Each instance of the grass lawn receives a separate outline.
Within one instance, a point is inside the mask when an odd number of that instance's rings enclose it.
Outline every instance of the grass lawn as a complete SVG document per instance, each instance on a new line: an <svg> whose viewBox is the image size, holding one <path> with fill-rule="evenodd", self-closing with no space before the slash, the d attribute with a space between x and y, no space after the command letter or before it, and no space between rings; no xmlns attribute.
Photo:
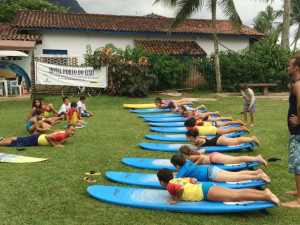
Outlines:
<svg viewBox="0 0 300 225"><path fill-rule="evenodd" d="M122 107L122 103L152 103L156 95L145 99L137 99L122 97L110 97L102 94L100 97L87 98L87 108L96 115L85 120L90 123L87 128L76 131L75 137L70 138L71 143L66 143L64 148L42 147L27 147L25 151L19 152L14 148L0 147L0 152L30 156L50 158L49 160L39 163L17 164L1 163L0 184L1 195L0 206L0 224L95 224L295 224L300 222L300 210L277 207L268 210L269 216L257 212L222 214L199 214L168 212L125 207L101 202L89 196L86 191L89 184L83 180L84 172L92 170L99 170L102 174L97 180L96 184L126 186L118 183L114 183L105 178L105 171L119 171L155 173L155 171L147 171L130 167L122 164L121 159L125 157L169 158L174 154L139 149L139 142L154 142L144 138L145 134L150 134L149 125L128 110ZM295 190L295 184L294 177L288 173L287 164L289 135L286 123L288 101L277 99L257 99L258 112L255 116L255 127L251 129L251 135L256 135L261 143L261 148L255 148L254 152L241 151L230 155L253 155L262 154L264 158L274 157L281 158L281 162L269 163L269 168L263 168L266 173L270 175L272 182L268 186L283 202L293 200L294 196L285 195L286 190ZM17 102L0 102L0 136L8 137L13 136L26 136L25 123L32 104L32 100ZM208 97L217 98L219 101L196 102L195 104L205 104L211 112L217 110L224 116L231 116L235 119L242 119L241 111L243 107L243 99L238 97L219 97L212 93L194 92L187 92L183 97ZM52 102L57 110L62 104L60 96L43 96L48 103ZM67 122L62 122L54 127L55 131ZM78 102L78 97L70 100Z"/></svg>

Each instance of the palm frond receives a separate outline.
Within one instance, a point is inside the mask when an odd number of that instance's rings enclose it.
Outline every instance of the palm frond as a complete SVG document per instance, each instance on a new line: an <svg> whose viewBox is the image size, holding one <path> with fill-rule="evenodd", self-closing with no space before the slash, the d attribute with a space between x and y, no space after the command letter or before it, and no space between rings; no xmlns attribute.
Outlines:
<svg viewBox="0 0 300 225"><path fill-rule="evenodd" d="M224 15L228 16L230 21L232 22L233 28L235 30L240 31L242 26L242 22L236 10L235 5L233 0L222 0L218 2L218 4L222 9L222 13L223 11Z"/></svg>
<svg viewBox="0 0 300 225"><path fill-rule="evenodd" d="M154 5L160 3L165 6L167 7L174 8L178 5L176 4L181 0L154 0L156 1L152 4Z"/></svg>

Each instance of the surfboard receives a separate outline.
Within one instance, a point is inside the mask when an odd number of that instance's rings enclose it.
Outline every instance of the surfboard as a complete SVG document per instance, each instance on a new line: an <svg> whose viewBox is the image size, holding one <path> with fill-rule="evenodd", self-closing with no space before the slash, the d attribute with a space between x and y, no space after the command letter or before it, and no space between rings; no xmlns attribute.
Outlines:
<svg viewBox="0 0 300 225"><path fill-rule="evenodd" d="M187 131L188 130L184 127L170 127L172 128L168 127L150 127L150 130L154 132L167 133L186 133ZM222 127L220 127L218 128L225 129L233 127L240 127L240 125L238 124L233 124L228 126Z"/></svg>
<svg viewBox="0 0 300 225"><path fill-rule="evenodd" d="M106 177L111 180L115 182L138 186L154 188L159 188L166 189L166 187L162 187L159 182L156 174L135 173L127 172L122 172L110 171L106 173ZM219 186L235 189L248 188L256 187L268 184L268 183L261 180L244 180L246 181L236 182L211 182ZM203 183L198 181L197 184Z"/></svg>
<svg viewBox="0 0 300 225"><path fill-rule="evenodd" d="M81 129L87 127L87 124L85 124L81 126L77 126L74 128L78 129ZM65 129L66 129L68 125L65 125L60 128Z"/></svg>
<svg viewBox="0 0 300 225"><path fill-rule="evenodd" d="M185 127L184 124L184 122L168 122L164 123L152 122L148 122L149 125L157 127Z"/></svg>
<svg viewBox="0 0 300 225"><path fill-rule="evenodd" d="M171 134L169 135L146 135L144 136L148 139L160 141L164 141L181 142L187 142L187 140L186 135L182 134ZM224 135L227 137L237 137L242 135L246 133L245 131L239 131L241 132L236 132L229 134ZM216 136L214 136L205 136L208 138L212 138Z"/></svg>
<svg viewBox="0 0 300 225"><path fill-rule="evenodd" d="M145 109L156 108L156 105L154 103L150 103L148 104L123 104L124 109L125 108L134 109Z"/></svg>
<svg viewBox="0 0 300 225"><path fill-rule="evenodd" d="M260 210L275 207L273 206L277 206L273 203L262 201L232 202L216 202L204 201L198 202L182 201L178 204L174 204L168 205L167 200L172 198L166 190L158 190L152 189L134 188L111 186L93 185L86 188L89 195L99 200L110 203L115 204L132 207L140 208L161 210L176 211L188 212L201 213L224 213L246 211Z"/></svg>
<svg viewBox="0 0 300 225"><path fill-rule="evenodd" d="M153 108L149 109L134 109L130 110L131 112L136 113L157 113L166 112L170 112L170 109L164 109ZM193 105L186 105L190 107Z"/></svg>
<svg viewBox="0 0 300 225"><path fill-rule="evenodd" d="M180 114L170 113L166 114L158 114L142 115L137 115L141 118L163 118L178 117L183 117ZM208 110L199 110L199 112L203 113L207 111Z"/></svg>
<svg viewBox="0 0 300 225"><path fill-rule="evenodd" d="M163 168L167 168L173 171L176 171L174 167L170 162L170 159L160 159L140 158L123 158L122 161L125 164L134 167L142 169L146 169L159 170ZM233 164L225 164L227 165L220 164L200 165L197 166L200 167L207 167L212 165L215 166L219 167L221 169L229 171L240 170L248 168L252 168L261 164L257 162L249 162L251 163Z"/></svg>
<svg viewBox="0 0 300 225"><path fill-rule="evenodd" d="M146 120L144 121L151 122L184 122L188 119L186 118L180 117L160 118L149 118L147 117L142 119Z"/></svg>
<svg viewBox="0 0 300 225"><path fill-rule="evenodd" d="M193 147L196 145L186 144L168 144L150 143L140 143L140 147L144 149L156 151L175 152L179 152L179 148L184 145L187 145L191 147ZM248 149L252 150L251 148L258 145L255 143L244 143L244 144L233 146L206 146L198 148L198 150L201 149L205 149L205 150L207 153L212 152L220 152L235 151L244 149Z"/></svg>
<svg viewBox="0 0 300 225"><path fill-rule="evenodd" d="M47 158L38 158L25 156L19 155L8 154L4 153L0 153L0 162L3 163L24 163L39 162L44 161L49 159Z"/></svg>

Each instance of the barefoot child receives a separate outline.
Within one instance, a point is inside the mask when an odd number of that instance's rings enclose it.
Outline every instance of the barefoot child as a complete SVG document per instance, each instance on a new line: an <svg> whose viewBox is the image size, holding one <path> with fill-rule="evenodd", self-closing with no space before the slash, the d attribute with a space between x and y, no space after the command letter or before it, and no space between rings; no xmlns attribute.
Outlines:
<svg viewBox="0 0 300 225"><path fill-rule="evenodd" d="M241 120L233 121L219 122L221 121L201 121L195 119L195 118L191 118L184 122L184 126L189 127L187 128L188 130L193 129L198 129L199 126L209 126L222 127L231 125L236 124L238 124L244 126L244 124ZM195 127L197 128L194 128Z"/></svg>
<svg viewBox="0 0 300 225"><path fill-rule="evenodd" d="M65 96L63 98L63 103L59 111L59 113L58 117L63 116L64 116L64 119L66 119L66 117L68 114L68 112L71 107L71 105L69 101L69 97Z"/></svg>
<svg viewBox="0 0 300 225"><path fill-rule="evenodd" d="M268 183L270 182L270 178L260 169L255 171L244 170L236 172L229 171L223 170L218 167L214 166L203 167L199 167L192 162L187 162L185 158L182 154L178 153L173 156L170 161L178 172L176 178L186 177L190 177L195 178L200 181L223 182L237 182L247 180L262 180Z"/></svg>
<svg viewBox="0 0 300 225"><path fill-rule="evenodd" d="M174 99L167 100L163 100L159 97L158 96L155 100L155 104L157 108L161 109L170 108L171 105L179 106L184 105L193 104L192 102L187 99L173 100Z"/></svg>
<svg viewBox="0 0 300 225"><path fill-rule="evenodd" d="M44 117L46 118L50 117L50 114L52 111L53 115L54 116L58 116L59 113L56 111L53 105L52 103L51 105L51 103L47 105L45 104L45 100L42 98L40 98L41 103L42 107L42 109L44 112ZM62 115L59 119L63 119Z"/></svg>
<svg viewBox="0 0 300 225"><path fill-rule="evenodd" d="M80 120L80 116L77 110L77 104L76 102L72 102L71 104L71 108L68 112L67 121L68 121L68 125L81 126L85 124L86 124L86 122L82 120Z"/></svg>
<svg viewBox="0 0 300 225"><path fill-rule="evenodd" d="M193 150L189 147L189 146L185 145L180 147L179 152L188 160L189 160L197 165L210 164L214 163L217 164L237 164L249 162L258 162L262 164L267 167L267 163L263 158L261 155L253 156L232 156L223 154L218 152L214 152L209 155L204 155L205 151L205 149L200 149L199 151Z"/></svg>
<svg viewBox="0 0 300 225"><path fill-rule="evenodd" d="M254 125L254 113L258 112L257 111L256 102L253 90L248 87L247 84L242 84L241 87L241 93L245 101L244 106L243 112L244 116L244 122L246 126L248 125L247 118L247 112L249 112L250 117L251 121L251 125L249 126L253 127Z"/></svg>
<svg viewBox="0 0 300 225"><path fill-rule="evenodd" d="M77 110L80 116L83 117L89 117L94 115L89 111L87 110L85 105L86 101L86 97L84 96L80 96L80 100L77 103Z"/></svg>
<svg viewBox="0 0 300 225"><path fill-rule="evenodd" d="M43 133L52 129L52 126L47 124L46 123L46 122L51 124L52 121L48 120L47 119L43 120L44 115L42 110L40 109L39 109L36 116L34 116L27 122L26 129L29 133Z"/></svg>
<svg viewBox="0 0 300 225"><path fill-rule="evenodd" d="M239 145L245 143L249 143L253 142L260 146L260 144L256 136L248 137L243 137L229 138L222 135L217 135L216 137L212 138L207 138L204 136L199 136L199 132L195 130L188 130L186 133L187 140L190 142L193 142L197 147L195 148L199 148L205 146L216 146L220 145L229 146ZM226 130L228 129L223 129Z"/></svg>
<svg viewBox="0 0 300 225"><path fill-rule="evenodd" d="M219 202L245 201L267 201L272 202L278 205L281 203L277 196L272 193L269 189L262 190L248 189L231 189L223 187L220 187L209 182L201 183L203 184L195 185L198 179L192 178L174 178L171 170L165 168L160 170L157 174L158 179L160 183L163 187L167 187L167 190L173 198L168 200L168 204L178 204L180 200L189 201L201 201L205 200Z"/></svg>

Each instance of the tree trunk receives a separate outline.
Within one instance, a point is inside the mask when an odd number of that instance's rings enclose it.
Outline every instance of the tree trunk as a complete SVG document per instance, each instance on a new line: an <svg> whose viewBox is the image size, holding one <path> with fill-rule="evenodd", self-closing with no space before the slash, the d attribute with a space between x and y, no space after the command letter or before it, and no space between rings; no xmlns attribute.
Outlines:
<svg viewBox="0 0 300 225"><path fill-rule="evenodd" d="M290 19L290 14L291 4L291 0L284 0L284 9L283 22L282 33L282 37L281 44L283 49L287 50L289 47L289 37Z"/></svg>
<svg viewBox="0 0 300 225"><path fill-rule="evenodd" d="M218 42L217 32L216 25L216 1L218 0L212 0L212 19L213 33L214 47L215 61L215 65L216 79L217 91L218 93L222 92L221 80L220 67L219 55Z"/></svg>

